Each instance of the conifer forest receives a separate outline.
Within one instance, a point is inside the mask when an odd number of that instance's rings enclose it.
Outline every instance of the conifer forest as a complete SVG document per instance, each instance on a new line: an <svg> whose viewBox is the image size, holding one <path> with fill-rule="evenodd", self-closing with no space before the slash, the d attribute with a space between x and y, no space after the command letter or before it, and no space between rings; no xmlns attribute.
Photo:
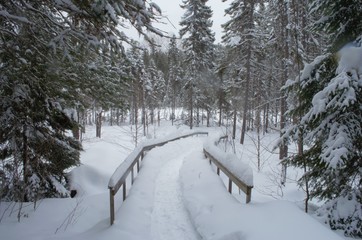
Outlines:
<svg viewBox="0 0 362 240"><path fill-rule="evenodd" d="M81 140L86 125L96 125L97 137L102 138L102 125L132 124L139 133L134 136L147 136L150 126L160 124L165 111L169 112L166 119L174 125L186 125L193 130L201 126L214 127L230 126L230 136L240 144L244 144L246 134L253 131L262 136L277 131L279 138L274 150L279 154L281 170L280 183L285 183L288 168L299 168L304 172L297 182L305 192L304 210L308 213L309 201L316 198L324 203L319 210L328 216L328 225L331 229L343 231L345 236L362 238L362 6L361 0L223 0L229 4L224 13L228 20L224 22L221 42L216 43L213 29L213 13L208 0L183 0L181 5L174 4L183 13L177 33L170 34L154 26L155 22L166 21L156 0L0 0L0 195L3 202L35 202L45 198L65 198L70 196L67 174L68 170L80 164L80 153L83 149ZM132 39L126 32L130 26L138 31L139 40ZM297 150L290 150L290 145L295 145ZM348 210L341 212L348 202ZM182 115L175 113L182 108Z"/></svg>

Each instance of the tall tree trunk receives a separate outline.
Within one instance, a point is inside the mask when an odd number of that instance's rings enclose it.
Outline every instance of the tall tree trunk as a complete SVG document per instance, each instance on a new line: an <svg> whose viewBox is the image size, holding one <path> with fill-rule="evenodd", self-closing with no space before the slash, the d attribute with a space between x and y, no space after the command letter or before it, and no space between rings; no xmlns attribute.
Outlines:
<svg viewBox="0 0 362 240"><path fill-rule="evenodd" d="M28 180L29 176L28 171L28 142L27 131L27 127L25 124L23 127L23 134L22 132L23 141L22 139L23 145L22 153L23 167L23 186L22 193L23 195L21 201L26 202L29 200L27 195L26 188L28 185Z"/></svg>
<svg viewBox="0 0 362 240"><path fill-rule="evenodd" d="M250 3L249 10L248 29L249 33L248 31L246 38L247 49L246 56L247 54L246 62L246 66L245 87L243 99L243 112L242 127L241 131L240 144L244 144L246 130L247 120L248 111L249 111L248 107L250 103L249 102L249 96L251 77L251 72L252 50L252 35L251 31L252 31L254 25L253 20L254 22L254 3L252 0Z"/></svg>
<svg viewBox="0 0 362 240"><path fill-rule="evenodd" d="M114 113L113 108L111 108L110 111L110 126L113 126L113 119L114 115L113 117Z"/></svg>
<svg viewBox="0 0 362 240"><path fill-rule="evenodd" d="M199 127L200 119L200 109L198 105L198 104L197 102L196 116L196 127Z"/></svg>
<svg viewBox="0 0 362 240"><path fill-rule="evenodd" d="M120 119L120 111L119 110L121 109L117 108L116 111L116 123L118 127L120 125L120 121L119 123Z"/></svg>
<svg viewBox="0 0 362 240"><path fill-rule="evenodd" d="M189 112L190 117L189 115L190 129L194 128L193 127L193 83L190 83L189 98L189 105L190 111L189 109L190 113Z"/></svg>
<svg viewBox="0 0 362 240"><path fill-rule="evenodd" d="M104 111L100 111L97 115L96 113L96 137L101 138L101 134L102 118L102 112Z"/></svg>
<svg viewBox="0 0 362 240"><path fill-rule="evenodd" d="M233 114L233 124L232 135L232 139L235 140L236 136L236 129L237 117L237 113L236 109L234 109Z"/></svg>
<svg viewBox="0 0 362 240"><path fill-rule="evenodd" d="M279 0L279 8L281 17L280 22L281 22L280 27L281 36L282 44L282 57L283 55L282 63L282 76L280 80L280 86L284 86L288 79L289 75L289 31L287 27L289 23L288 18L288 7L284 0ZM286 98L283 91L282 93L280 103L280 122L281 136L283 133L284 128L285 130L287 120L285 115L287 108ZM288 145L285 143L281 143L279 151L279 159L281 160L285 159L288 155ZM281 183L284 185L286 181L287 170L287 166L283 162L282 166L282 170Z"/></svg>
<svg viewBox="0 0 362 240"><path fill-rule="evenodd" d="M172 89L173 87L172 91L173 89L172 93L173 91L172 98L172 107L171 114L172 126L174 125L175 117L176 100L176 87L173 79L173 84Z"/></svg>
<svg viewBox="0 0 362 240"><path fill-rule="evenodd" d="M159 107L157 112L158 116L158 126L160 126L160 118L161 120L160 114L160 110Z"/></svg>
<svg viewBox="0 0 362 240"><path fill-rule="evenodd" d="M222 121L222 105L220 102L219 109L219 117L218 126L221 127Z"/></svg>
<svg viewBox="0 0 362 240"><path fill-rule="evenodd" d="M207 127L210 127L210 117L211 113L210 115L210 109L207 109Z"/></svg>

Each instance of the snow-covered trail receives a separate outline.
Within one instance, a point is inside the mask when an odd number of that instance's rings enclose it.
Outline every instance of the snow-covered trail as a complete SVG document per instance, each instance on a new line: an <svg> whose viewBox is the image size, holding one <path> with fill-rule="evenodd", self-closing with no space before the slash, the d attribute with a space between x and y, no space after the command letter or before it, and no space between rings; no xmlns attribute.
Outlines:
<svg viewBox="0 0 362 240"><path fill-rule="evenodd" d="M117 211L115 223L112 229L117 231L123 239L143 239L164 240L173 239L177 240L182 239L197 240L201 238L194 227L187 211L184 205L182 194L179 172L185 158L193 152L202 152L203 142L204 137L194 137L183 139L155 148L146 154L141 166L140 172L128 194L127 199Z"/></svg>
<svg viewBox="0 0 362 240"><path fill-rule="evenodd" d="M183 162L185 155L189 154L192 151L188 151L180 157L174 159L170 159L162 168L159 173L156 182L153 213L152 211L151 229L152 239L157 240L179 239L196 240L200 238L193 226L183 202L179 177L179 172Z"/></svg>

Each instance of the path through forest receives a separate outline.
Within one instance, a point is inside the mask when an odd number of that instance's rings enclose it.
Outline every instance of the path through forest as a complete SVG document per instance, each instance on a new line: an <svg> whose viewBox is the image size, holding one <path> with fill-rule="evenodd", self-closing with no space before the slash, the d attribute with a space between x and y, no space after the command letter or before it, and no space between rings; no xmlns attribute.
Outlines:
<svg viewBox="0 0 362 240"><path fill-rule="evenodd" d="M169 160L161 169L157 177L156 182L153 213L152 214L151 232L153 240L183 239L195 240L200 239L197 232L194 228L183 203L179 178L179 171L183 161L185 154L184 154L179 157ZM186 151L187 155L192 151Z"/></svg>

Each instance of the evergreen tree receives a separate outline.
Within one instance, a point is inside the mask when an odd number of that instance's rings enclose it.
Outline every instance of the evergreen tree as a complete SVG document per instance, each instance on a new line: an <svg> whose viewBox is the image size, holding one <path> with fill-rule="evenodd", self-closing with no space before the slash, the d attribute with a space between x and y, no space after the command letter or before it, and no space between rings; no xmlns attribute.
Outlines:
<svg viewBox="0 0 362 240"><path fill-rule="evenodd" d="M290 157L287 162L295 166L304 167L307 171L301 179L301 183L309 180L311 189L311 197L317 197L327 201L318 212L326 216L326 222L334 229L342 229L347 236L362 237L362 175L360 170L362 166L362 126L361 122L362 116L362 90L360 77L362 73L361 65L362 61L362 25L358 19L358 14L362 9L359 1L328 1L314 0L311 6L312 13L323 17L315 24L315 29L320 29L330 34L329 40L330 46L328 53L317 57L312 63L305 66L302 75L294 81L288 84L289 94L298 98L299 102L290 109L290 116L295 117L302 116L299 122L289 127L283 137L287 139L301 140L308 148L298 155Z"/></svg>
<svg viewBox="0 0 362 240"><path fill-rule="evenodd" d="M185 10L185 12L180 23L181 27L180 34L183 38L182 45L185 51L185 62L187 65L187 71L185 88L188 90L189 111L190 109L189 122L191 130L193 126L193 119L194 107L200 108L198 101L201 101L201 93L199 87L199 83L203 78L207 78L207 71L213 68L214 64L213 59L215 37L211 30L212 23L211 19L212 15L212 11L210 7L206 5L207 0L183 0L183 5L180 6Z"/></svg>
<svg viewBox="0 0 362 240"><path fill-rule="evenodd" d="M174 123L175 117L175 111L177 104L178 106L177 100L179 99L181 91L182 69L181 65L182 63L181 53L177 46L176 38L175 34L170 40L168 51L168 70L169 68L168 75L168 83L167 81L168 90L167 97L168 95L170 100L171 98L171 116L172 124Z"/></svg>
<svg viewBox="0 0 362 240"><path fill-rule="evenodd" d="M253 75L253 62L255 62L255 38L256 40L254 20L255 16L255 9L258 2L254 0L236 0L231 3L229 8L224 11L230 16L230 20L223 25L226 34L223 36L223 40L233 53L233 61L238 62L237 73L241 75L237 77L245 80L242 86L243 92L242 94L243 98L242 128L241 133L240 143L243 144L246 130L247 121L250 105L250 93Z"/></svg>
<svg viewBox="0 0 362 240"><path fill-rule="evenodd" d="M0 170L4 189L0 195L8 200L25 201L34 201L43 197L52 197L67 196L64 177L66 168L79 164L79 151L81 147L78 142L64 133L73 128L77 123L65 113L64 108L77 102L76 96L89 95L99 89L92 89L94 76L110 66L108 60L97 58L101 55L110 55L123 51L122 42L129 40L116 26L123 21L128 21L141 31L144 27L159 34L159 31L150 25L154 18L153 9L159 10L155 4L146 4L146 1L51 1L0 1L0 92L1 96L0 107L0 158L2 162ZM101 61L101 66L94 67L85 60L85 54L97 64ZM83 75L78 71L85 70Z"/></svg>

